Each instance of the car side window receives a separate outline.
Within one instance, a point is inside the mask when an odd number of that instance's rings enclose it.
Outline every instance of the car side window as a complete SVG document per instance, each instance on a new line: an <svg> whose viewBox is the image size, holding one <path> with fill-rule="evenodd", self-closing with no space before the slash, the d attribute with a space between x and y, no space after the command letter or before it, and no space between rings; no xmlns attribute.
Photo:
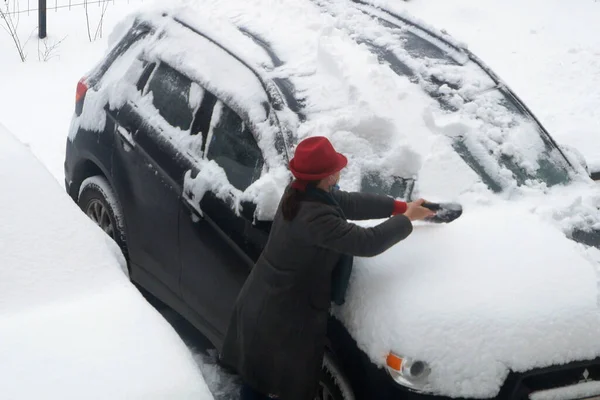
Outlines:
<svg viewBox="0 0 600 400"><path fill-rule="evenodd" d="M185 131L189 130L192 122L196 104L194 90L192 90L192 81L185 76L169 66L165 63L160 63L154 70L151 75L144 91L144 95L151 95L153 104L160 114L171 126L179 128Z"/></svg>
<svg viewBox="0 0 600 400"><path fill-rule="evenodd" d="M217 100L211 119L211 131L208 137L206 156L209 160L213 160L223 168L231 184L239 190L244 190L260 177L264 163L262 154L251 131L240 117L231 109Z"/></svg>

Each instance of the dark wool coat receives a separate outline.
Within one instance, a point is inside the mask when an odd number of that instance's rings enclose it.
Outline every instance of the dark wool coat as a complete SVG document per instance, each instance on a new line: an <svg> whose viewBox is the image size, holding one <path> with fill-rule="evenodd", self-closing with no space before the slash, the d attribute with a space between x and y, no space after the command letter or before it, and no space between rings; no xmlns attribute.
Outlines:
<svg viewBox="0 0 600 400"><path fill-rule="evenodd" d="M389 197L370 194L333 191L332 195L340 207L320 201L302 201L298 214L292 221L284 220L280 204L275 216L268 242L239 295L223 346L221 361L238 371L245 383L264 394L273 394L284 400L314 400L324 354L331 293L331 275L342 254L366 257L378 255L396 243L406 238L412 231L412 223L403 215L397 215L374 227L364 228L346 221L345 217L351 220L377 219L391 217L395 201Z"/></svg>

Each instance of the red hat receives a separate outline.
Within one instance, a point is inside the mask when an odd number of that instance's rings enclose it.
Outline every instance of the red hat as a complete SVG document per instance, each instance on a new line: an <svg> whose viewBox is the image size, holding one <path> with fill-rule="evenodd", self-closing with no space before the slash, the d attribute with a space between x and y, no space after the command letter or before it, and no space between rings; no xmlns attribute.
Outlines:
<svg viewBox="0 0 600 400"><path fill-rule="evenodd" d="M343 169L347 164L347 158L343 155L335 151L334 147L326 137L318 136L314 136L301 141L297 146L294 157L289 164L289 168L296 179L306 181L314 181L323 179Z"/></svg>

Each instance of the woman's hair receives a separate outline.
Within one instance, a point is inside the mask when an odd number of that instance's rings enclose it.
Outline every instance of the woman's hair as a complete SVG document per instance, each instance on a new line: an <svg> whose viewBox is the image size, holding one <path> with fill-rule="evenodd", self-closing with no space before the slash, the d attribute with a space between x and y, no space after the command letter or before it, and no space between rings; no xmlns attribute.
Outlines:
<svg viewBox="0 0 600 400"><path fill-rule="evenodd" d="M300 202L305 198L305 192L299 190L294 188L289 188L286 192L283 197L282 206L282 213L285 220L290 221L294 219L298 213L300 206ZM307 188L311 187L316 187L320 181L312 181L307 184Z"/></svg>

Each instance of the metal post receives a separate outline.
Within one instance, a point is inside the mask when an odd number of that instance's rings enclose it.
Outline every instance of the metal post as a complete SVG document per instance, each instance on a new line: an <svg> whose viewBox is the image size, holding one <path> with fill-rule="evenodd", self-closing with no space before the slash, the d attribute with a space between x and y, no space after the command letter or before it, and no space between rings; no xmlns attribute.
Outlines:
<svg viewBox="0 0 600 400"><path fill-rule="evenodd" d="M39 38L42 39L46 37L47 36L46 27L46 23L47 17L46 0L39 0L38 9L38 20L39 18L38 24Z"/></svg>

